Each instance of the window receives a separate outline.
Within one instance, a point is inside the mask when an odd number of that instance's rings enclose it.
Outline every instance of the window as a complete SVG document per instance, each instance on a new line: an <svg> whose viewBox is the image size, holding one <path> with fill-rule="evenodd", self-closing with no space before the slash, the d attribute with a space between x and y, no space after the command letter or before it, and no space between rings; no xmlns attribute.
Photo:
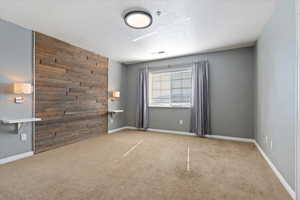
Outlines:
<svg viewBox="0 0 300 200"><path fill-rule="evenodd" d="M150 106L155 107L190 107L192 98L192 73L190 68L186 68L188 69L184 69L173 71L166 71L150 72L149 77L149 100Z"/></svg>

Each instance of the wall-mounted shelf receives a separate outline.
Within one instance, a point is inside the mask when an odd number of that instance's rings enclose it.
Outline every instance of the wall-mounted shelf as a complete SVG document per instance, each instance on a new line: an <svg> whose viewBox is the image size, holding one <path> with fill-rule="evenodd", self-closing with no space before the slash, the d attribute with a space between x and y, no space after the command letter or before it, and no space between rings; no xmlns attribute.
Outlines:
<svg viewBox="0 0 300 200"><path fill-rule="evenodd" d="M22 124L32 122L40 121L43 119L39 118L25 118L23 119L4 119L0 120L1 123L4 124L14 124L16 128L16 132L19 133L20 128L21 130Z"/></svg>
<svg viewBox="0 0 300 200"><path fill-rule="evenodd" d="M114 114L122 113L125 111L123 110L108 110L108 112L111 116L112 118Z"/></svg>
<svg viewBox="0 0 300 200"><path fill-rule="evenodd" d="M30 122L41 121L41 118L27 118L23 119L15 119L11 120L5 119L0 120L2 123L6 124L10 124L23 123Z"/></svg>
<svg viewBox="0 0 300 200"><path fill-rule="evenodd" d="M121 113L125 111L123 110L110 110L107 112L112 113Z"/></svg>

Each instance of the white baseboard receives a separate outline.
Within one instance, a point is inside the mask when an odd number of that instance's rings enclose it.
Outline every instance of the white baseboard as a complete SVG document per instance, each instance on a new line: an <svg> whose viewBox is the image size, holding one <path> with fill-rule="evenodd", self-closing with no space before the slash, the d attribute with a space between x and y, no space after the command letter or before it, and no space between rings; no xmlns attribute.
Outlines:
<svg viewBox="0 0 300 200"><path fill-rule="evenodd" d="M293 190L285 179L279 171L268 157L264 152L260 146L255 140L254 143L261 154L267 162L279 180L284 187L292 198L293 199L295 200L296 199L296 195L294 190Z"/></svg>
<svg viewBox="0 0 300 200"><path fill-rule="evenodd" d="M225 136L213 135L206 135L207 138L211 138L218 139L228 140L244 142L248 142L253 143L254 141L255 140L246 138L232 137ZM196 136L196 134L194 133L182 131L167 130L161 129L156 129L150 128L146 130L148 131L164 133L177 134L181 135ZM135 127L127 126L119 129L115 129L116 131L128 129L133 130L139 130Z"/></svg>
<svg viewBox="0 0 300 200"><path fill-rule="evenodd" d="M146 131L156 132L163 133L177 134L182 135L195 136L195 134L193 133L181 131L167 130L162 129L158 129L148 128ZM122 130L128 129L131 130L139 130L138 128L130 126L125 126L127 127L123 127Z"/></svg>
<svg viewBox="0 0 300 200"><path fill-rule="evenodd" d="M148 131L157 132L164 133L177 134L182 135L195 136L195 135L194 133L179 131L168 130L156 129L149 128L149 129L146 130Z"/></svg>
<svg viewBox="0 0 300 200"><path fill-rule="evenodd" d="M110 134L124 130L138 130L138 128L130 126L123 126L125 127L116 128L118 129L113 129L108 131L108 134Z"/></svg>
<svg viewBox="0 0 300 200"><path fill-rule="evenodd" d="M110 134L121 131L126 129L126 127L119 127L121 128L113 129L108 131L108 134Z"/></svg>
<svg viewBox="0 0 300 200"><path fill-rule="evenodd" d="M137 130L138 130L138 128L131 126L126 126L122 128L124 128L124 129Z"/></svg>
<svg viewBox="0 0 300 200"><path fill-rule="evenodd" d="M236 141L243 142L253 143L254 141L254 139L245 138L235 137L224 136L214 135L206 135L207 138L219 139L226 140Z"/></svg>
<svg viewBox="0 0 300 200"><path fill-rule="evenodd" d="M3 164L15 161L21 159L32 156L34 154L31 150L30 152L23 153L12 156L6 158L0 159L0 164Z"/></svg>

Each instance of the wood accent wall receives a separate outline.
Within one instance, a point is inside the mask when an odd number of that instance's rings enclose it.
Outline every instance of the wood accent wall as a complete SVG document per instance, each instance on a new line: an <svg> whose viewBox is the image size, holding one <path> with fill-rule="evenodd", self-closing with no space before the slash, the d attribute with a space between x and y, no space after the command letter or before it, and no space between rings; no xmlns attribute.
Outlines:
<svg viewBox="0 0 300 200"><path fill-rule="evenodd" d="M78 141L96 135L107 133L108 69L108 59L91 52L39 33L35 33L36 37L35 46L35 51L36 67L35 71L36 77L35 99L36 103L36 117L40 117L44 121L36 123L35 140L35 152L41 152Z"/></svg>

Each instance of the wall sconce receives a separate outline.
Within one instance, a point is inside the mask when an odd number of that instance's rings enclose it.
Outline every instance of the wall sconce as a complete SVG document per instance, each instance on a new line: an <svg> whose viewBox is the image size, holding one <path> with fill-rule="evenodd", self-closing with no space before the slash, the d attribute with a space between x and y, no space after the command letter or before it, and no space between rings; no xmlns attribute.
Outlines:
<svg viewBox="0 0 300 200"><path fill-rule="evenodd" d="M33 90L32 92L32 85L28 83L14 83L13 86L13 93L16 94L32 94ZM24 102L24 97L16 97L15 99L15 103L16 103L20 104Z"/></svg>
<svg viewBox="0 0 300 200"><path fill-rule="evenodd" d="M120 98L120 91L113 91L112 94L111 100L114 101Z"/></svg>

